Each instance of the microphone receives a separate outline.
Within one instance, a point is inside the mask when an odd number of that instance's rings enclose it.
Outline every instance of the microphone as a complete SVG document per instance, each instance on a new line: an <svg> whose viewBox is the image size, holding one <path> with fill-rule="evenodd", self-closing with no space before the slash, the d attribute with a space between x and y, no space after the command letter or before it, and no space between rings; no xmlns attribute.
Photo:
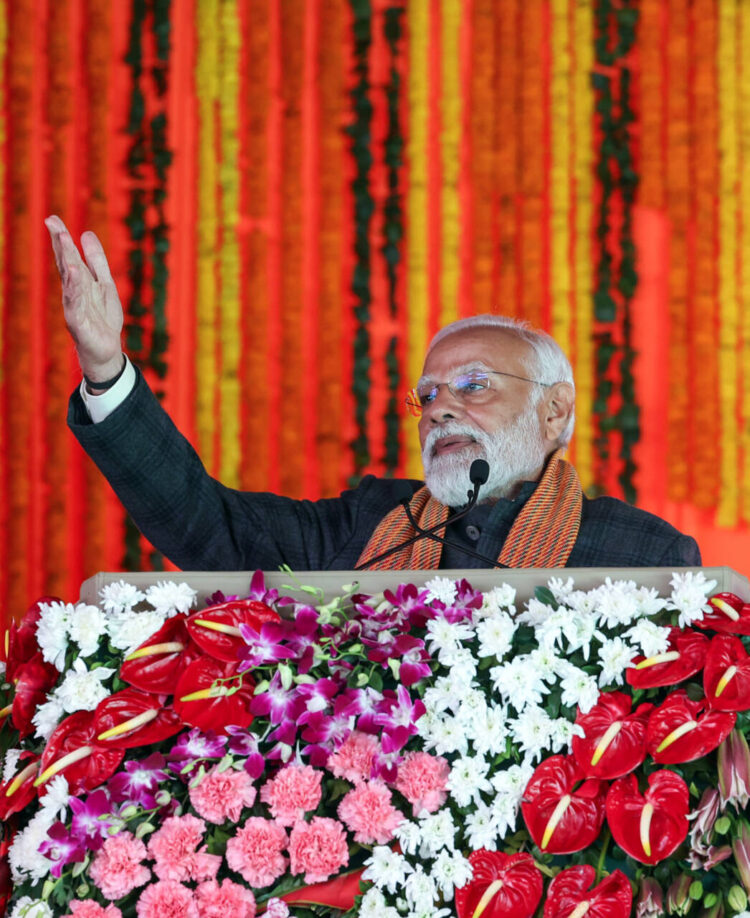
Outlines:
<svg viewBox="0 0 750 918"><path fill-rule="evenodd" d="M473 487L467 491L468 502L464 507L450 514L446 520L428 529L422 528L414 518L409 505L413 492L407 482L399 482L399 489L404 495L397 501L403 506L410 523L417 533L398 545L384 552L367 562L354 568L354 570L362 570L398 552L423 538L428 538L458 550L482 561L489 566L503 568L507 566L463 546L449 541L437 535L437 531L468 515L477 503L480 487L487 482L489 474L489 466L485 459L475 459L469 468L469 477Z"/></svg>

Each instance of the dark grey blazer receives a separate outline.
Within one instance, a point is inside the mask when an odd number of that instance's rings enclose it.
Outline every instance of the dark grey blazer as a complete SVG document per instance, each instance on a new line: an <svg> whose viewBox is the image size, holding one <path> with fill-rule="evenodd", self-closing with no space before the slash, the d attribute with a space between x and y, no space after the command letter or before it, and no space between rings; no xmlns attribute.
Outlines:
<svg viewBox="0 0 750 918"><path fill-rule="evenodd" d="M284 562L296 570L352 569L378 522L397 504L395 481L366 476L358 487L329 500L299 501L268 493L238 492L222 485L207 474L197 454L175 427L138 372L137 383L128 398L104 421L93 425L77 390L70 399L68 422L79 442L99 467L145 536L165 555L183 569L229 570L276 569ZM701 564L697 543L659 518L613 498L585 499L581 527L568 567L689 566ZM497 557L509 527L508 513L492 512L475 549L487 557ZM467 556L465 567L482 565ZM415 491L422 483L415 481L411 484Z"/></svg>

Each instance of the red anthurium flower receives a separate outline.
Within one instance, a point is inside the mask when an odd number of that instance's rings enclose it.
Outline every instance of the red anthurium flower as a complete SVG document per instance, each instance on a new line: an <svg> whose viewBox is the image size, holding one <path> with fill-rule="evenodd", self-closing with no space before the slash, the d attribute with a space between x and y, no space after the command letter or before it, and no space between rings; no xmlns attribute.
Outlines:
<svg viewBox="0 0 750 918"><path fill-rule="evenodd" d="M202 656L202 650L190 639L186 626L186 618L181 614L167 620L163 626L135 650L128 655L120 668L120 677L131 685L143 691L158 694L171 694L179 677L192 662Z"/></svg>
<svg viewBox="0 0 750 918"><path fill-rule="evenodd" d="M19 623L12 622L10 628L6 634L6 645L4 658L7 662L6 675L6 680L11 683L16 681L16 671L19 666L32 658L39 650L36 638L36 629L41 613L40 605L60 601L55 597L43 597L29 607Z"/></svg>
<svg viewBox="0 0 750 918"><path fill-rule="evenodd" d="M608 692L600 695L598 703L586 714L578 714L576 724L582 727L585 735L573 737L572 752L585 777L608 779L619 777L631 771L644 761L646 753L645 740L648 717L653 705L646 703L639 705L635 712L630 711L631 699L622 692Z"/></svg>
<svg viewBox="0 0 750 918"><path fill-rule="evenodd" d="M543 852L556 854L569 853L581 850L593 842L599 833L604 819L604 806L607 786L605 782L586 777L573 756L554 755L544 761L536 768L525 789L522 801L523 818L534 841Z"/></svg>
<svg viewBox="0 0 750 918"><path fill-rule="evenodd" d="M695 622L697 627L725 633L750 635L750 604L745 603L733 593L724 592L711 597L708 603L712 611L704 613L703 619Z"/></svg>
<svg viewBox="0 0 750 918"><path fill-rule="evenodd" d="M250 710L255 684L247 672L238 672L238 663L224 663L208 656L193 662L183 673L176 686L173 705L175 709L184 722L205 731L212 730L218 731L229 725L245 727L252 722L253 716Z"/></svg>
<svg viewBox="0 0 750 918"><path fill-rule="evenodd" d="M650 775L648 781L649 787L645 794L640 793L636 777L632 774L616 780L607 794L606 805L607 821L616 843L638 861L648 864L655 864L671 855L684 840L688 833L689 790L683 779L673 771L663 770Z"/></svg>
<svg viewBox="0 0 750 918"><path fill-rule="evenodd" d="M551 882L548 889L543 912L544 918L592 918L628 918L632 903L632 891L627 877L617 869L590 890L596 875L595 869L589 865L581 865L568 868L560 872Z"/></svg>
<svg viewBox="0 0 750 918"><path fill-rule="evenodd" d="M456 912L459 918L529 918L534 912L541 898L543 887L543 876L528 853L509 855L500 852L481 849L471 853L468 858L473 868L473 877L467 884L455 891Z"/></svg>
<svg viewBox="0 0 750 918"><path fill-rule="evenodd" d="M271 607L257 600L246 599L229 601L191 614L187 621L188 633L204 652L217 659L227 662L235 662L238 658L239 651L246 648L246 644L240 633L239 626L245 624L258 631L264 622L279 621L281 617Z"/></svg>
<svg viewBox="0 0 750 918"><path fill-rule="evenodd" d="M674 764L688 762L702 757L720 745L733 728L736 720L736 714L710 710L703 714L706 700L692 701L682 689L672 693L650 716L646 736L646 748L656 762L663 764Z"/></svg>
<svg viewBox="0 0 750 918"><path fill-rule="evenodd" d="M711 640L704 669L704 690L709 705L716 710L731 711L747 710L750 706L750 659L740 639L727 635L717 635Z"/></svg>
<svg viewBox="0 0 750 918"><path fill-rule="evenodd" d="M102 700L95 710L94 724L97 741L106 745L124 749L158 742L178 732L183 725L179 716L171 706L165 706L167 696L150 694L134 688L127 688Z"/></svg>
<svg viewBox="0 0 750 918"><path fill-rule="evenodd" d="M15 693L13 701L11 719L21 738L30 734L33 728L31 720L38 706L45 701L49 690L57 681L59 674L56 668L51 664L45 662L41 652L37 652L32 658L23 663L15 669Z"/></svg>
<svg viewBox="0 0 750 918"><path fill-rule="evenodd" d="M20 811L26 807L37 794L34 782L38 774L40 762L40 756L25 750L19 757L15 774L7 781L0 784L0 822L5 822L10 815Z"/></svg>
<svg viewBox="0 0 750 918"><path fill-rule="evenodd" d="M43 753L40 773L35 782L38 787L58 774L63 773L68 782L71 795L93 790L114 773L124 756L124 750L97 742L94 721L94 712L80 711L71 715L61 722L52 734Z"/></svg>
<svg viewBox="0 0 750 918"><path fill-rule="evenodd" d="M680 629L675 627L670 630L669 645L665 652L648 658L640 656L633 659L634 666L627 669L625 675L627 683L638 690L662 686L674 685L697 673L704 665L710 640L704 635L691 629Z"/></svg>

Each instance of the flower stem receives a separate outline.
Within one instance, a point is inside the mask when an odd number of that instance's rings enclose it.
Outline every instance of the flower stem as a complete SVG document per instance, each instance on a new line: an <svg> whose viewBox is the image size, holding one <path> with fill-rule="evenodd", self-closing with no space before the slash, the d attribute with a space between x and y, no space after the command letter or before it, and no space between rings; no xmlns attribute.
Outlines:
<svg viewBox="0 0 750 918"><path fill-rule="evenodd" d="M605 860L609 844L612 837L610 830L606 828L605 832L606 832L597 864L596 871L595 883L600 882L604 875L605 865Z"/></svg>

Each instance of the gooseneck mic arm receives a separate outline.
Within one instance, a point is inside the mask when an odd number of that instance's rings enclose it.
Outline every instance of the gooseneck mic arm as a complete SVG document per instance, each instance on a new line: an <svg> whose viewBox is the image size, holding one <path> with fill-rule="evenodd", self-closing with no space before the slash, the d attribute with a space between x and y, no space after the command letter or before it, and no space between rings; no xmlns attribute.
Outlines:
<svg viewBox="0 0 750 918"><path fill-rule="evenodd" d="M457 549L482 561L488 565L501 568L506 567L497 561L484 556L465 547L448 541L436 534L438 530L442 529L469 514L478 501L480 487L487 481L489 474L489 467L487 462L481 458L473 461L469 471L469 475L473 488L467 491L468 503L459 511L449 514L446 520L428 529L423 529L414 518L409 505L412 494L411 489L399 502L403 506L410 523L416 531L415 535L366 562L353 569L358 570L363 570L411 545L422 538L428 538Z"/></svg>

